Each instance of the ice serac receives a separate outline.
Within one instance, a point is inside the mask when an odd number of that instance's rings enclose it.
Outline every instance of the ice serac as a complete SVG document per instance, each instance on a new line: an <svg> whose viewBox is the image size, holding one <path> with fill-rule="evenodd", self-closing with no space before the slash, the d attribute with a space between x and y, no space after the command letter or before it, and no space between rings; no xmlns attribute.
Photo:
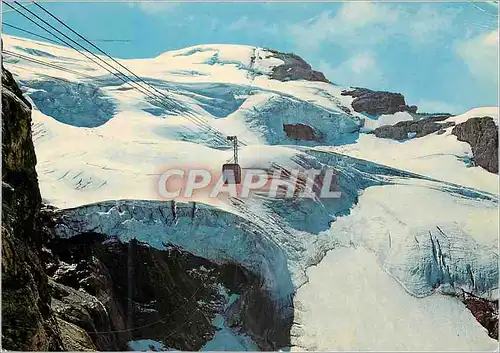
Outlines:
<svg viewBox="0 0 500 353"><path fill-rule="evenodd" d="M476 216L487 211L491 216L498 205L493 195L449 184L368 162L330 153L307 151L292 158L296 164L306 168L317 165L335 166L338 172L338 182L342 198L316 202L312 200L275 200L264 198L260 200L236 202L234 210L222 210L208 205L151 201L113 201L61 211L60 225L56 228L61 236L69 237L80 231L95 231L119 237L126 242L135 237L161 249L164 241L172 242L198 255L218 261L235 261L265 278L265 288L282 302L286 302L296 286L304 282L301 272L327 250L339 245L359 244L378 252L380 261L394 278L415 296L427 296L438 286L453 293L462 288L481 296L495 288L498 274L492 240L495 234L494 224L482 225L482 238L469 239L479 229ZM448 211L430 215L423 211L412 219L412 201L417 205L440 205ZM469 218L454 224L455 216L469 214ZM350 210L359 200L361 205ZM364 190L361 200L358 194Z"/></svg>
<svg viewBox="0 0 500 353"><path fill-rule="evenodd" d="M242 294L237 304L239 308L234 314L240 317L233 320L234 325L254 339L259 347L272 350L285 347L289 344L289 331L293 315L291 296L293 289L286 259L282 250L267 237L263 229L257 224L208 206L167 202L139 201L115 201L61 211L57 218L56 233L63 237L73 237L81 231L92 230L128 242L138 239L157 249L168 251L168 244L173 244L221 265L232 263L241 264L250 275L262 280L252 282L251 290Z"/></svg>
<svg viewBox="0 0 500 353"><path fill-rule="evenodd" d="M246 264L248 269L267 275L268 279L274 279L266 283L270 290L282 289L291 291L290 277L282 250L268 238L259 224L251 224L243 218L207 205L154 201L122 200L124 201L110 201L61 211L60 219L55 227L57 233L62 237L71 237L82 231L92 230L111 236L115 236L124 241L135 239L141 240L158 249L164 249L164 243L173 243L195 254L209 258L219 262L230 261Z"/></svg>
<svg viewBox="0 0 500 353"><path fill-rule="evenodd" d="M162 251L132 239L126 245L117 239L93 232L77 234L70 239L54 238L51 207L42 208L35 167L36 161L31 134L31 107L7 70L2 71L3 182L2 201L2 332L2 347L17 350L89 350L118 351L127 349L127 343L134 339L154 337L169 346L185 350L199 349L213 337L217 329L211 320L226 315L228 319L233 319L239 330L248 332L257 340L256 344L241 332L233 333L236 338L245 338L254 349L272 350L289 345L289 330L293 311L288 307L288 316L277 315L272 300L260 291L262 280L237 264L228 262L220 266L165 243ZM238 308L226 313L227 296L220 293L239 293ZM254 317L255 305L267 309L263 324ZM179 330L179 321L190 321L189 329ZM223 347L220 342L212 346L215 350Z"/></svg>
<svg viewBox="0 0 500 353"><path fill-rule="evenodd" d="M96 127L102 125L114 116L116 110L116 106L111 97L107 96L100 90L98 86L92 83L74 82L59 79L61 80L37 80L26 82L21 82L21 86L24 87L24 92L35 104L37 108L45 114L50 116L60 122L76 126L89 127Z"/></svg>
<svg viewBox="0 0 500 353"><path fill-rule="evenodd" d="M492 351L498 347L498 342L488 336L463 305L453 297L437 294L423 298L416 298L408 295L378 264L375 255L364 247L356 248L340 248L333 250L316 266L308 269L309 283L298 289L295 299L296 305L296 315L292 335L293 351L351 350L353 346L360 350L441 351Z"/></svg>
<svg viewBox="0 0 500 353"><path fill-rule="evenodd" d="M286 144L321 144L338 145L354 142L358 136L361 123L361 119L349 115L342 111L334 111L304 100L276 94L262 93L248 99L240 108L241 109L229 117L232 120L241 121L259 136L262 141L271 145Z"/></svg>

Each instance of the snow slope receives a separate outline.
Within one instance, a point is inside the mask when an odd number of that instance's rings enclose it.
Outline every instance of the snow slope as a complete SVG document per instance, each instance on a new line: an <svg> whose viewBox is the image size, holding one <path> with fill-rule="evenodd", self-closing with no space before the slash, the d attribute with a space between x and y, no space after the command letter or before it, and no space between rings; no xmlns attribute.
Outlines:
<svg viewBox="0 0 500 353"><path fill-rule="evenodd" d="M492 117L498 127L498 107L481 107L479 108L472 109L460 115L454 116L447 119L444 121L451 121L457 124L464 122L471 118L478 117L482 117L487 116Z"/></svg>
<svg viewBox="0 0 500 353"><path fill-rule="evenodd" d="M411 118L405 113L369 118L352 110L352 97L340 95L344 88L322 82L296 81L281 82L268 77L273 67L282 63L263 48L232 45L204 45L168 52L151 59L119 60L165 96L165 101L182 113L167 109L155 99L149 99L68 48L4 35L4 49L94 76L95 80L10 57L3 64L12 71L33 103L33 135L38 160L37 169L43 199L64 210L64 222L57 231L64 236L91 230L118 236L123 240L137 238L161 249L163 242L175 243L196 254L217 261L236 261L261 274L278 301L288 302L298 288L294 301L296 321L292 343L299 349L444 349L481 350L493 348L491 339L459 301L450 295L463 289L492 298L498 286L498 177L479 168L468 168L463 159L470 155L470 147L447 132L401 142L382 139L361 133L360 127L370 128ZM211 199L201 193L188 200L178 198L175 203L161 198L156 189L159 175L170 167L205 167L217 173L232 154L221 139L231 133L248 145L240 148L240 163L243 168L271 169L276 163L287 168L335 168L338 174L342 198L329 200L278 200L260 196L250 199ZM313 127L324 133L323 143L299 142L285 136L282 125L302 123ZM241 349L250 348L218 322L222 335ZM403 308L419 319L417 328L400 313ZM492 114L492 109L464 114ZM208 348L222 349L215 340ZM379 323L375 328L362 323Z"/></svg>
<svg viewBox="0 0 500 353"><path fill-rule="evenodd" d="M464 310L462 305L452 298L438 294L420 299L409 296L393 279L377 265L377 260L373 254L365 249L339 248L328 253L319 265L308 270L310 283L298 290L295 301L296 307L296 323L292 331L294 351L314 350L319 351L329 350L335 351L356 349L362 351L413 351L417 349L421 351L494 351L498 345L494 339L484 339L484 329Z"/></svg>

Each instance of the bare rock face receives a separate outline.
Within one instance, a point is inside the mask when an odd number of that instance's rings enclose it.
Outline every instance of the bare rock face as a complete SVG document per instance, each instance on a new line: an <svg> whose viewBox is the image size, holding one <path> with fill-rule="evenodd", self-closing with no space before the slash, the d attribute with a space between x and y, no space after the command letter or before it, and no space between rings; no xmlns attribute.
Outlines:
<svg viewBox="0 0 500 353"><path fill-rule="evenodd" d="M42 245L42 236L36 226L41 200L35 167L36 163L35 153L31 137L31 106L23 97L11 74L2 67L2 196L2 345L4 349L21 351L38 350L44 351L62 349L63 347L56 321L50 309L50 295L47 278L38 255Z"/></svg>
<svg viewBox="0 0 500 353"><path fill-rule="evenodd" d="M167 347L190 351L199 350L215 332L211 321L223 305L223 299L217 291L217 276L211 272L216 270L214 264L173 247L168 252L157 250L133 240L128 243L123 243L117 239L109 239L104 235L96 233L83 233L69 239L54 239L47 245L51 254L47 260L47 272L54 280L50 282L53 295L53 308L59 317L85 330L98 350L111 351L127 351L127 341L143 339L151 339L161 342ZM185 330L178 328L183 322L186 326ZM207 273L200 270L201 266L207 269Z"/></svg>
<svg viewBox="0 0 500 353"><path fill-rule="evenodd" d="M66 350L71 351L96 351L96 347L94 346L90 337L85 330L75 325L56 317L58 327L61 334L62 340L63 345Z"/></svg>
<svg viewBox="0 0 500 353"><path fill-rule="evenodd" d="M166 244L167 250L154 249L133 239L127 243L96 233L83 233L68 239L55 238L47 245L48 251L45 260L53 297L52 306L58 317L84 330L97 350L114 351L127 350L127 342L133 340L150 339L160 342L166 347L189 351L200 350L214 335L216 330L212 322L217 314L226 317L227 325L250 336L261 350L275 350L289 346L293 312L283 316L283 308L278 308L263 287L261 279L239 265L231 263L216 264L192 254L170 244ZM226 288L228 295L237 294L240 298L234 302L231 310L226 312L227 299L221 293L221 286ZM90 345L76 342L81 348L92 349Z"/></svg>
<svg viewBox="0 0 500 353"><path fill-rule="evenodd" d="M436 133L444 132L444 129L453 126L452 134L456 136L459 141L466 142L471 146L474 165L480 166L490 172L498 174L498 128L491 117L475 117L468 120L455 126L454 122L438 122L449 118L449 115L431 116L417 121L401 121L394 125L387 125L376 128L372 133L379 138L388 138L398 140L403 140L407 139L411 136L416 138L425 136L432 133Z"/></svg>
<svg viewBox="0 0 500 353"><path fill-rule="evenodd" d="M392 114L399 112L407 111L412 113L416 113L418 107L414 106L407 106L403 95L399 93L394 93L382 91L374 91L364 88L355 88L354 90L348 91L344 91L340 94L347 96L352 96L354 99L352 103L352 107L356 112L367 113L371 115Z"/></svg>
<svg viewBox="0 0 500 353"><path fill-rule="evenodd" d="M281 65L274 68L270 78L282 81L304 80L313 81L317 81L329 83L323 73L313 70L311 66L299 56L292 53L283 53L270 49L266 49L271 53L273 57L278 58L285 62Z"/></svg>
<svg viewBox="0 0 500 353"><path fill-rule="evenodd" d="M300 123L296 124L284 124L283 127L285 132L288 137L297 140L318 141L321 139L310 126L303 124Z"/></svg>
<svg viewBox="0 0 500 353"><path fill-rule="evenodd" d="M498 326L499 322L498 317L498 301L493 301L484 299L473 295L469 293L464 292L463 295L462 300L465 305L470 311L476 319L482 326L486 328L490 337L498 340Z"/></svg>
<svg viewBox="0 0 500 353"><path fill-rule="evenodd" d="M264 291L262 291L263 284L257 281L248 287L239 300L230 309L227 322L231 326L251 337L260 349L264 351L277 351L282 348L290 346L290 328L293 323L293 310L292 306L282 307L277 306Z"/></svg>
<svg viewBox="0 0 500 353"><path fill-rule="evenodd" d="M470 144L474 158L474 164L482 167L490 172L498 174L498 128L491 117L475 117L468 120L455 126L452 131L459 141L466 142Z"/></svg>
<svg viewBox="0 0 500 353"><path fill-rule="evenodd" d="M103 349L102 341L107 340L107 337L95 337L95 322L107 320L108 316L103 305L94 297L83 291L76 290L70 287L62 285L49 278L49 284L52 296L51 306L55 313L61 329L66 330L68 334L63 336L63 343L66 349L73 349L78 351ZM119 347L115 347L108 345L106 350L118 350ZM107 336L107 334L102 334L102 336Z"/></svg>
<svg viewBox="0 0 500 353"><path fill-rule="evenodd" d="M425 136L435 132L443 131L447 128L454 125L454 122L436 123L450 117L447 114L442 116L437 116L415 121L401 121L393 125L387 125L376 128L372 133L377 137L382 138L388 138L398 140L403 140L408 139L409 135L417 138Z"/></svg>

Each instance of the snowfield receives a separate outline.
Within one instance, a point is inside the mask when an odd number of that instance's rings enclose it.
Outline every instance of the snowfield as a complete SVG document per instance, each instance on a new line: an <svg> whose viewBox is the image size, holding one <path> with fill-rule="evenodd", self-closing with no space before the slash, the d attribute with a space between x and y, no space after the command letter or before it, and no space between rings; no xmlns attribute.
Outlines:
<svg viewBox="0 0 500 353"><path fill-rule="evenodd" d="M452 298L438 294L422 298L411 297L385 272L378 265L374 254L363 248L339 248L328 253L319 265L308 270L310 284L299 289L295 298L296 312L296 323L292 331L293 351L315 350L319 351L350 350L354 347L362 351L413 351L417 348L422 351L494 351L499 345L494 339L484 339L484 329L464 310L462 305Z"/></svg>
<svg viewBox="0 0 500 353"><path fill-rule="evenodd" d="M487 116L492 117L496 125L498 126L498 113L499 115L498 107L479 107L481 108L476 108L469 111L463 114L451 117L444 121L452 121L458 124L466 121L471 118L476 117L480 117Z"/></svg>
<svg viewBox="0 0 500 353"><path fill-rule="evenodd" d="M72 50L52 44L3 35L3 49L95 77L91 79L6 55L5 66L12 72L33 104L33 131L40 188L45 201L64 210L65 222L58 227L59 236L69 237L83 231L96 231L119 237L125 241L135 238L162 249L167 241L217 262L236 261L263 276L266 289L280 302L293 301L295 319L292 331L292 350L430 350L491 351L498 345L455 296L465 290L486 298L496 298L498 287L498 176L477 167L467 167L466 159L472 157L469 144L457 141L450 131L398 142L363 133L383 125L413 119L409 112L370 118L352 110L352 97L340 95L344 88L326 82L294 81L283 82L270 78L273 68L284 62L265 49L238 45L202 45L169 52L150 59L119 60L164 95L162 104L122 82ZM246 144L239 149L241 168L272 169L276 164L286 168L335 168L343 197L329 200L281 200L260 196L249 199L211 198L199 193L190 199L164 200L157 192L158 176L169 168L207 168L217 174L233 153L224 140L226 135L235 135ZM256 349L220 321L214 324L222 330L205 349ZM322 142L294 140L285 134L284 124L305 124L322 133ZM497 108L481 108L447 120L461 122L476 116L491 116L498 122Z"/></svg>

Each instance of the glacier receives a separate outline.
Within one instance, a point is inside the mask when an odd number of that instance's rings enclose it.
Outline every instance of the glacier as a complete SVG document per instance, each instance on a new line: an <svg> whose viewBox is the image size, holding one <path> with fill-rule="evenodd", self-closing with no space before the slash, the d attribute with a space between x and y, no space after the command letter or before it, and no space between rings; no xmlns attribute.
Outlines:
<svg viewBox="0 0 500 353"><path fill-rule="evenodd" d="M272 78L273 69L284 62L267 49L236 45L202 45L169 52L150 59L119 60L125 65L196 119L187 119L137 92L66 47L3 35L4 48L95 76L95 81L17 59L6 58L3 64L11 70L33 103L33 136L38 161L37 168L43 200L61 209L57 213L57 233L65 238L86 231L97 231L127 241L134 238L161 249L169 242L215 262L235 261L265 278L264 287L280 305L293 310L292 350L374 349L444 350L493 350L496 344L456 297L464 290L485 298L498 299L498 176L479 168L467 166L463 161L471 156L470 147L451 134L451 130L401 142L377 138L366 133L382 125L416 118L407 111L375 117L353 111L351 97L340 94L345 88L326 82L300 80L282 81ZM217 173L233 153L219 136L235 135L246 144L239 151L241 167L271 170L275 167L333 169L337 170L341 199L300 199L282 200L260 196L250 199L212 199L200 194L193 199L163 200L156 190L158 176L170 167L203 167ZM321 138L309 141L292 139L284 132L284 124L302 124L311 127ZM239 349L254 349L253 345L234 336L219 319L220 335ZM458 122L483 113L498 119L497 108L483 108L451 118Z"/></svg>
<svg viewBox="0 0 500 353"><path fill-rule="evenodd" d="M76 82L63 82L40 80L28 82L20 82L22 86L27 88L24 92L44 114L52 117L60 122L75 126L90 127L90 128L100 126L112 118L116 112L116 106L111 98L103 93L99 88L91 84Z"/></svg>

